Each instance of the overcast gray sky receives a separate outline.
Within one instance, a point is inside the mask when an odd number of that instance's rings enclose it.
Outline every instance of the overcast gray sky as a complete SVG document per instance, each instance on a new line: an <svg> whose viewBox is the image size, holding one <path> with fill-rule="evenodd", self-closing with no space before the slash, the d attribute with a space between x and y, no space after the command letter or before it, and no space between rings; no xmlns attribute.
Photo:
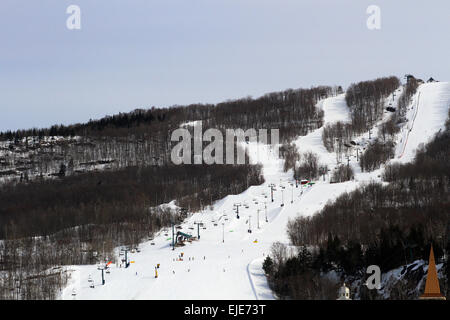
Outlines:
<svg viewBox="0 0 450 320"><path fill-rule="evenodd" d="M133 0L0 0L0 130L49 126L53 124L70 124L143 107L162 106L200 102L216 102L250 95L254 97L273 91L326 84L347 86L352 82L388 75L402 76L407 72L426 79L431 76L440 80L450 80L449 60L450 56L450 0L410 1L406 0ZM367 7L374 4L381 8L381 30L370 30L366 27ZM81 8L81 30L68 30L66 8L73 3Z"/></svg>

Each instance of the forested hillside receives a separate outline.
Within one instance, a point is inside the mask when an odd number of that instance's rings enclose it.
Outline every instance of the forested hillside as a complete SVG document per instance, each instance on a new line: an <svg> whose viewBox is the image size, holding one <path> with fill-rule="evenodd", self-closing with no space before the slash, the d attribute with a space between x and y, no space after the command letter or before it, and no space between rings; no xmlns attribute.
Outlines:
<svg viewBox="0 0 450 320"><path fill-rule="evenodd" d="M55 181L37 181L32 183L4 186L0 192L0 238L5 240L0 243L0 281L4 290L0 292L1 299L12 298L8 289L17 278L20 283L22 298L33 299L54 299L55 289L63 286L64 273L59 269L51 276L47 274L49 269L63 265L93 264L106 257L115 261L112 251L116 246L125 245L136 247L142 241L150 237L160 229L182 221L190 212L198 210L227 195L242 192L251 185L263 183L258 166L243 165L237 166L202 165L190 166L185 165L141 168L134 167L112 172L99 172L63 178ZM169 212L158 209L158 205L173 200L177 200L178 204L183 210L176 212ZM95 252L104 252L98 257Z"/></svg>
<svg viewBox="0 0 450 320"><path fill-rule="evenodd" d="M315 107L318 100L337 93L341 88L319 87L310 89L289 90L269 94L257 99L247 98L210 105L175 106L167 109L139 109L132 112L111 116L81 124L0 133L0 174L3 184L0 188L0 239L5 239L0 244L0 298L53 299L58 289L64 287L67 276L60 265L94 264L107 256L114 260L112 249L122 245L134 247L163 227L180 222L189 214L211 205L215 201L231 194L239 194L251 186L263 183L260 165L173 165L169 157L174 144L171 140L171 132L180 127L193 128L186 124L201 120L203 129L214 128L221 130L237 128L280 129L280 140L285 141L321 126L323 114ZM182 210L178 212L161 211L157 206L175 200ZM20 283L20 293L16 292L15 282Z"/></svg>
<svg viewBox="0 0 450 320"><path fill-rule="evenodd" d="M38 178L44 178L62 174L70 175L97 170L112 170L132 166L164 165L170 163L171 148L174 144L171 140L171 132L184 124L201 121L204 130L214 128L225 132L226 129L279 129L281 142L287 141L298 135L304 135L322 125L322 115L316 107L317 100L336 94L341 89L333 87L317 87L309 89L288 90L268 94L256 99L248 98L224 102L213 105L198 104L186 106L175 106L165 109L160 108L142 109L94 120L87 123L64 126L53 126L47 129L34 129L0 133L0 182L16 182Z"/></svg>

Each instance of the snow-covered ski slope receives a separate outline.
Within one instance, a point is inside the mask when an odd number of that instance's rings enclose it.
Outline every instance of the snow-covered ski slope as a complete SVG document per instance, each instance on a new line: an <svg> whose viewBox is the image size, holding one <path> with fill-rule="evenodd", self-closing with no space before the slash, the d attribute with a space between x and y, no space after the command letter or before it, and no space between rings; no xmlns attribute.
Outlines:
<svg viewBox="0 0 450 320"><path fill-rule="evenodd" d="M101 272L93 265L68 267L72 272L72 278L61 294L61 299L248 299L274 299L262 269L262 263L274 242L279 241L288 244L287 225L289 220L301 215L306 216L314 214L326 204L345 192L353 191L362 181L379 180L379 171L362 174L354 154L350 158L350 164L355 170L355 181L329 184L329 179L318 181L312 186L296 188L292 176L292 171L283 172L283 161L277 158L270 147L249 143L249 155L255 157L263 166L263 172L266 182L259 186L252 186L240 195L230 195L215 203L213 208L193 214L182 225L182 231L197 236L197 222L202 222L206 229L200 228L200 240L188 243L183 247L171 248L171 229L161 231L155 238L140 245L140 252L129 253L130 260L134 262L126 269L113 264L109 274L105 274L106 285L101 285ZM426 142L445 122L450 94L450 86L447 82L421 85L419 107L428 111L419 110L406 147L407 156L422 142ZM294 141L301 152L312 151L319 155L320 162L332 169L337 165L336 155L327 151L322 144L322 127ZM324 110L324 124L351 120L344 94L319 101L318 107ZM274 202L271 202L270 185L275 183ZM90 288L88 280L91 275L96 288ZM240 204L238 218L233 208L235 204ZM378 135L377 123L374 128L372 139ZM396 105L400 89L396 98L388 97ZM155 278L155 267L160 264L157 278ZM407 126L411 123L409 112ZM183 261L178 259L183 252ZM420 130L426 130L421 136ZM355 140L362 141L364 137Z"/></svg>
<svg viewBox="0 0 450 320"><path fill-rule="evenodd" d="M407 113L407 124L402 128L401 137L396 152L398 160L403 163L412 161L415 155L417 147L423 143L427 143L434 135L437 132L444 129L446 120L448 116L448 111L450 104L450 82L434 82L420 85L416 93L413 98Z"/></svg>

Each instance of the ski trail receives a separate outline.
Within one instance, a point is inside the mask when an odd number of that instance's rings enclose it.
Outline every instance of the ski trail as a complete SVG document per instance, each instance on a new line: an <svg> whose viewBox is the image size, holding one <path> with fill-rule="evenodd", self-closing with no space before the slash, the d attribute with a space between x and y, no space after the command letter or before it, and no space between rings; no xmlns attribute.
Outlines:
<svg viewBox="0 0 450 320"><path fill-rule="evenodd" d="M247 264L247 273L252 290L256 300L259 300L254 284L251 276L250 271L249 269L250 265L253 261Z"/></svg>
<svg viewBox="0 0 450 320"><path fill-rule="evenodd" d="M431 83L420 84L416 96L415 107L407 113L408 123L403 127L406 131L402 139L403 145L400 154L395 160L402 163L410 162L414 159L416 151L419 146L428 142L436 133L445 128L445 123L447 118L450 105L450 82L435 82Z"/></svg>
<svg viewBox="0 0 450 320"><path fill-rule="evenodd" d="M407 144L409 137L409 135L414 126L414 123L417 116L419 107L420 99L420 92L419 90L417 101L415 110L415 114L414 114L411 126L410 125L407 131L407 135L405 140L403 144L403 149L400 156L397 158L402 158L404 154Z"/></svg>

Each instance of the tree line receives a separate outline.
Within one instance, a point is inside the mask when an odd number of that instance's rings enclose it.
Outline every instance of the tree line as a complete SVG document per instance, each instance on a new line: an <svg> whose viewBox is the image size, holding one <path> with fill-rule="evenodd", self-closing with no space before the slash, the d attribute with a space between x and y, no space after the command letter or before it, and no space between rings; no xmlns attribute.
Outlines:
<svg viewBox="0 0 450 320"><path fill-rule="evenodd" d="M308 89L289 89L284 91L271 93L255 99L249 97L215 104L194 104L187 106L175 106L168 108L137 109L129 113L122 113L97 120L92 120L87 123L64 126L56 125L49 128L9 131L0 133L0 141L6 141L6 146L2 156L2 150L0 145L0 176L13 183L39 178L52 177L59 174L62 165L69 170L63 171L69 175L104 168L114 170L130 166L164 165L170 163L170 154L174 144L171 140L171 133L182 125L196 121L202 121L203 131L213 127L225 133L225 129L279 129L281 142L286 142L299 135L303 135L323 125L323 112L316 107L318 100L337 94L339 88L322 86Z"/></svg>

